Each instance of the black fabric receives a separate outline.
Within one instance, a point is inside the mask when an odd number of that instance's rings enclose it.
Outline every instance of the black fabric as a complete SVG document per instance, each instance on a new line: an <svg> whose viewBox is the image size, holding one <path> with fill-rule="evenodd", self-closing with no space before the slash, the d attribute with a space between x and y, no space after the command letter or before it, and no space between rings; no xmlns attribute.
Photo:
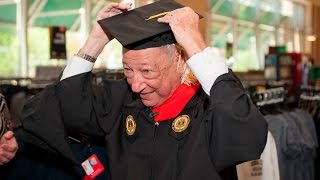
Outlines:
<svg viewBox="0 0 320 180"><path fill-rule="evenodd" d="M10 115L10 128L12 128L18 126L20 123L21 114L23 107L25 104L29 95L30 95L30 90L28 90L28 88L21 86L15 85L3 84L1 85L0 86L0 93L2 93L5 97L9 111Z"/></svg>
<svg viewBox="0 0 320 180"><path fill-rule="evenodd" d="M1 86L0 84L0 93L1 93L5 96L7 104L8 104L9 110L11 107L11 103L12 97L20 92L22 92L26 94L28 94L29 90L25 87L21 86L18 86L6 84L2 84Z"/></svg>
<svg viewBox="0 0 320 180"><path fill-rule="evenodd" d="M230 164L245 162L247 158L253 159L259 155L263 150L266 142L268 126L262 115L246 94L240 82L231 70L228 74L221 75L215 82L210 92L210 98L212 102L211 116L214 121L212 126L214 135L212 140L213 144L212 153L214 156L215 165L219 171ZM224 155L228 154L228 156ZM259 157L255 159L261 158Z"/></svg>
<svg viewBox="0 0 320 180"><path fill-rule="evenodd" d="M21 128L17 128L17 132L18 138L22 139L27 143L33 144L43 149L47 149L50 153L57 153L61 154L65 157L76 163L79 163L75 158L66 140L66 133L65 128L61 114L60 105L59 99L56 94L55 85L51 85L39 94L31 99L24 107L22 114L22 124Z"/></svg>
<svg viewBox="0 0 320 180"><path fill-rule="evenodd" d="M75 157L69 146L69 142L68 135L72 132L71 134L80 133L94 139L104 139L110 132L116 120L107 120L111 117L115 117L119 114L128 85L123 81L111 81L107 84L96 86L94 90L92 87L92 75L88 73L83 76L77 76L73 77L74 81L67 83L60 83L58 80L55 84L51 85L28 101L23 110L22 115L22 125L15 130L17 136L25 142L36 146L47 151L52 154L58 154L62 155L67 159L77 164L81 163ZM108 104L110 97L119 97L112 105ZM77 86L80 91L69 91ZM79 88L79 81L84 83ZM73 108L82 107L76 110Z"/></svg>
<svg viewBox="0 0 320 180"><path fill-rule="evenodd" d="M160 23L156 20L160 17L147 20L150 16L156 15L160 13L167 12L183 7L184 6L174 1L170 1L158 1L154 3L143 6L120 14L115 16L98 21L104 31L108 34L110 34L120 42L125 48L130 49L143 49L153 47L157 47L168 44L172 44L176 42L176 41L169 25L164 23Z"/></svg>
<svg viewBox="0 0 320 180"><path fill-rule="evenodd" d="M0 179L3 180L54 180L76 180L83 179L85 173L83 169L80 165L76 165L59 156L56 156L44 151L39 151L38 147L33 147L32 145L19 142L19 150L14 159L7 164L0 166ZM107 164L105 156L106 156L106 151L104 147L96 146L91 146L90 148L87 146L83 146L79 144L70 144L70 146L77 159L82 162L83 161L93 154L94 154L99 158L101 162L104 166L106 170L94 179L97 180L108 180L109 176Z"/></svg>
<svg viewBox="0 0 320 180"><path fill-rule="evenodd" d="M31 113L27 113L29 108L26 108L25 115L25 131L30 134L37 135L29 138L29 142L43 140L47 144L46 148L72 160L67 146L55 147L61 145L67 145L63 136L65 127L87 132L92 131L90 135L100 136L102 131L106 141L108 164L111 179L121 180L126 179L137 179L141 180L148 179L158 180L169 179L175 180L220 179L218 172L242 162L255 159L259 159L265 145L267 136L267 125L262 116L245 94L240 83L231 71L218 78L212 88L209 96L200 88L181 113L181 115L187 115L191 118L190 126L185 132L179 133L172 131L172 119L160 123L159 126L155 126L150 109L144 106L139 98L131 91L125 80L115 81L107 81L97 86L93 86L91 82L92 78L90 73L81 74L64 80L49 88L45 91L57 93L47 93L40 98L42 108L37 108ZM125 129L125 120L128 115L132 115L137 124L137 128L134 136L127 136ZM31 102L28 106L40 106ZM35 123L28 122L31 116ZM56 137L54 132L59 131L60 135ZM34 126L41 126L41 131ZM50 136L56 139L48 138L42 138ZM236 107L241 108L241 113ZM57 139L61 144L56 144Z"/></svg>

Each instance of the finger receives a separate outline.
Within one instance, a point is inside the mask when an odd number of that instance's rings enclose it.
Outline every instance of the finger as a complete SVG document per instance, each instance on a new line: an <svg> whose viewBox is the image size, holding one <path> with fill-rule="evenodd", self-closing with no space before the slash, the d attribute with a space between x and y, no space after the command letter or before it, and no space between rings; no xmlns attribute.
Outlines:
<svg viewBox="0 0 320 180"><path fill-rule="evenodd" d="M115 2L111 3L104 8L103 7L102 12L109 12L114 9L125 10L127 10L131 8L132 3L113 3Z"/></svg>
<svg viewBox="0 0 320 180"><path fill-rule="evenodd" d="M13 138L14 135L12 131L9 131L4 134L4 138L8 140L12 138Z"/></svg>
<svg viewBox="0 0 320 180"><path fill-rule="evenodd" d="M122 8L124 9L120 8L122 9L118 8L112 8L105 11L100 11L97 17L98 20L106 18L117 15L124 12L129 10L132 7L127 6L129 7Z"/></svg>
<svg viewBox="0 0 320 180"><path fill-rule="evenodd" d="M164 17L160 17L162 18L158 18L157 21L161 23L168 23L165 19Z"/></svg>
<svg viewBox="0 0 320 180"><path fill-rule="evenodd" d="M114 10L111 10L107 12L100 12L97 17L99 18L97 19L101 19L110 17L121 13L122 11L116 9L112 9Z"/></svg>
<svg viewBox="0 0 320 180"><path fill-rule="evenodd" d="M13 145L5 144L3 145L1 145L1 147L4 151L11 152L15 152L19 149L18 148L17 144L11 144Z"/></svg>
<svg viewBox="0 0 320 180"><path fill-rule="evenodd" d="M99 10L98 16L99 18L97 19L100 19L110 17L110 13L112 13L117 10L117 11L121 11L116 8L119 6L119 3L111 3L105 7L100 11Z"/></svg>
<svg viewBox="0 0 320 180"><path fill-rule="evenodd" d="M3 150L0 152L0 162L5 163L9 162L13 157L14 157L15 153L7 152Z"/></svg>
<svg viewBox="0 0 320 180"><path fill-rule="evenodd" d="M120 3L119 5L119 9L126 10L128 10L132 8L132 3Z"/></svg>
<svg viewBox="0 0 320 180"><path fill-rule="evenodd" d="M0 163L3 164L7 163L11 160L5 157L1 156L0 156Z"/></svg>
<svg viewBox="0 0 320 180"><path fill-rule="evenodd" d="M14 157L16 153L14 152L3 151L0 153L0 157L4 159L10 160ZM3 162L2 160L1 162Z"/></svg>
<svg viewBox="0 0 320 180"><path fill-rule="evenodd" d="M170 17L172 17L168 14L165 16L157 19L158 22L163 23L170 23Z"/></svg>
<svg viewBox="0 0 320 180"><path fill-rule="evenodd" d="M97 17L98 20L110 17L116 15L117 15L123 12L130 10L131 8L132 3L110 3L110 4L100 11Z"/></svg>
<svg viewBox="0 0 320 180"><path fill-rule="evenodd" d="M111 9L110 12L117 14L118 14L124 11L121 10L119 9Z"/></svg>
<svg viewBox="0 0 320 180"><path fill-rule="evenodd" d="M126 3L124 4L122 3L118 5L118 6L111 9L110 10L109 12L113 12L117 14L127 11L131 9L131 3Z"/></svg>
<svg viewBox="0 0 320 180"><path fill-rule="evenodd" d="M101 11L102 12L104 12L111 11L109 10L115 7L119 6L119 3L112 2L110 3L104 7Z"/></svg>

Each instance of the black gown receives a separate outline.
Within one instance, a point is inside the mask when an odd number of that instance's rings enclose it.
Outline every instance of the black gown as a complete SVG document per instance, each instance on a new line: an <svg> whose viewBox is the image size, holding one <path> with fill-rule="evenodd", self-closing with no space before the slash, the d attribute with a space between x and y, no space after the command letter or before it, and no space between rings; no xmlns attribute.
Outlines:
<svg viewBox="0 0 320 180"><path fill-rule="evenodd" d="M85 134L93 138L104 138L106 143L108 168L106 169L111 179L120 180L124 179L133 180L170 180L220 179L218 172L239 163L255 159L259 159L265 145L267 136L267 124L258 110L245 93L239 80L230 70L227 74L221 75L215 82L211 89L209 97L200 87L179 115L188 115L191 123L181 132L174 131L172 123L175 118L155 124L153 118L153 114L149 108L143 105L137 94L133 93L125 80L111 81L105 81L97 85L92 84L92 73L85 73L71 77L51 85L26 105L23 112L22 126L19 135L26 142L45 149L48 153L55 154L76 163L79 163L73 154L66 138L70 131ZM126 119L131 115L136 125L135 132L131 135L127 134Z"/></svg>

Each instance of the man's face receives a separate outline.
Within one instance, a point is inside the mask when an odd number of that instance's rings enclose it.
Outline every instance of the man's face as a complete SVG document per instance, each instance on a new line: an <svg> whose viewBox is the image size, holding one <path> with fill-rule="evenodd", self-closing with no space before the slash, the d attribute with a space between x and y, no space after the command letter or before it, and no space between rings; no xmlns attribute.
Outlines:
<svg viewBox="0 0 320 180"><path fill-rule="evenodd" d="M128 82L131 87L133 92L138 93L144 105L151 107L156 107L160 105L167 99L168 99L179 85L180 81L181 74L176 71L177 63L176 53L168 53L168 51L163 48L147 48L149 49L135 50L123 50L123 58L124 74L126 77Z"/></svg>

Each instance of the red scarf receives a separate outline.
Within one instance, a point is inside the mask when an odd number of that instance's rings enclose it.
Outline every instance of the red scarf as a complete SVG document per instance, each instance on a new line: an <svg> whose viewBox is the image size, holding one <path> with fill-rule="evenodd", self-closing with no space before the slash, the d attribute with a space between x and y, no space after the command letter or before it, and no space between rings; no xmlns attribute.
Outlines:
<svg viewBox="0 0 320 180"><path fill-rule="evenodd" d="M168 99L161 105L152 109L153 112L158 114L154 117L154 121L157 122L161 121L168 120L175 117L180 114L183 109L192 97L196 92L200 86L200 85L201 84L197 83L195 85L189 86L185 84L183 84L179 85L170 98Z"/></svg>

